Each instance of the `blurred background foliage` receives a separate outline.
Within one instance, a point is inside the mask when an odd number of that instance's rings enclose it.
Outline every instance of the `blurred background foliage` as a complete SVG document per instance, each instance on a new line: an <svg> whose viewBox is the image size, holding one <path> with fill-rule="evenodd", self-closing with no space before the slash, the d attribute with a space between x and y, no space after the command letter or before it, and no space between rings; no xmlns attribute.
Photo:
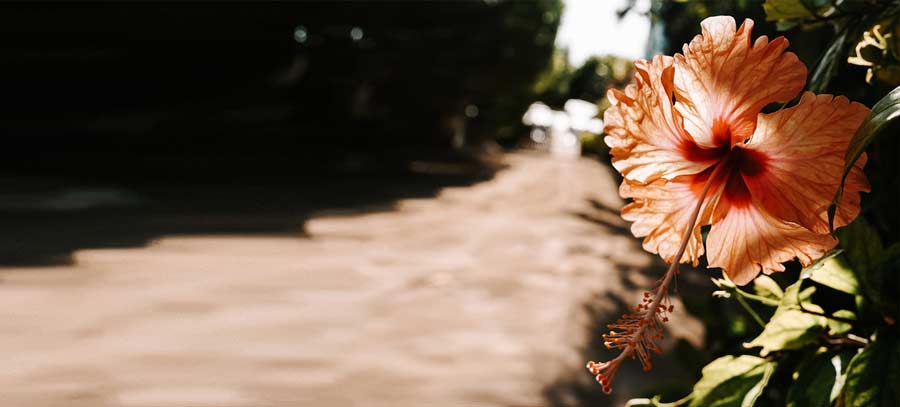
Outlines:
<svg viewBox="0 0 900 407"><path fill-rule="evenodd" d="M568 62L565 48L555 50L551 67L541 75L535 85L537 99L555 109L562 109L566 101L570 99L578 99L597 102L601 104L603 111L607 106L605 100L606 91L611 88L622 88L631 81L634 72L633 61L611 56L599 56L589 57L580 67L573 67Z"/></svg>
<svg viewBox="0 0 900 407"><path fill-rule="evenodd" d="M185 179L193 176L226 177L231 173L389 170L419 156L452 154L454 139L464 132L467 146L495 139L511 143L518 134L521 114L535 97L534 81L551 63L562 7L561 0L507 1L472 1L450 2L354 2L352 7L343 2L221 3L169 3L165 5L129 2L81 4L4 4L0 17L2 86L4 95L0 122L9 142L0 154L0 166L9 171L52 174L64 171L105 177Z"/></svg>

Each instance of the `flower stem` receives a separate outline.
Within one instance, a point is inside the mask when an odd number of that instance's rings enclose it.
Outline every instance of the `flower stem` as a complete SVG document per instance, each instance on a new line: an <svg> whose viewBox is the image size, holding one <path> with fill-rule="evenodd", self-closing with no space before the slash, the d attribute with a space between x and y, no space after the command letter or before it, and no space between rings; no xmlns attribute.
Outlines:
<svg viewBox="0 0 900 407"><path fill-rule="evenodd" d="M749 305L743 297L741 294L735 296L738 302L757 323L761 327L765 327L765 322L761 318Z"/></svg>
<svg viewBox="0 0 900 407"><path fill-rule="evenodd" d="M746 292L735 286L734 290L738 298L744 298L753 300L758 302L764 305L777 307L780 303L778 300Z"/></svg>

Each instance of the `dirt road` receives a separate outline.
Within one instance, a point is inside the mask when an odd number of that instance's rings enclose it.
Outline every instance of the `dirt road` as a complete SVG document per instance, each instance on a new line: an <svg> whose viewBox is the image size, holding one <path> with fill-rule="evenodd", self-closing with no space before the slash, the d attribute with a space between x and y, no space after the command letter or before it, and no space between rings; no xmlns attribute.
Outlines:
<svg viewBox="0 0 900 407"><path fill-rule="evenodd" d="M621 205L610 170L593 160L559 161L532 152L506 156L508 167L491 180L470 186L446 188L435 198L403 200L390 211L323 212L306 221L306 235L214 235L166 236L141 247L92 249L75 251L72 265L0 269L0 347L5 351L0 370L0 405L156 406L222 405L379 406L528 406L577 400L554 384L590 382L583 368L593 316L585 311L585 303L616 307L618 297L629 304L637 299L636 291L651 284L656 259L642 252L616 213ZM680 314L670 326L677 337L702 338L702 326ZM622 383L623 395L642 385Z"/></svg>

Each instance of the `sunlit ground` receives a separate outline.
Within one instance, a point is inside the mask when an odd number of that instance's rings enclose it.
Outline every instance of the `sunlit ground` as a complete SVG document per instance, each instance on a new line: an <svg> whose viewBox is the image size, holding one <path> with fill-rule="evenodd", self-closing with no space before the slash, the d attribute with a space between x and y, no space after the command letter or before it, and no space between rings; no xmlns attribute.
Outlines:
<svg viewBox="0 0 900 407"><path fill-rule="evenodd" d="M624 399L653 382L672 380L682 374L670 355L662 355L653 374L634 376L636 363L622 371L616 399L603 396L583 367L587 357L597 357L599 323L606 323L624 304L634 302L659 271L657 259L643 252L616 213L621 204L610 169L591 159L560 160L537 153L517 153L503 159L508 167L487 181L440 190L437 196L400 200L386 206L345 205L341 210L318 210L307 218L294 211L245 212L231 219L231 227L217 228L215 213L193 227L172 224L198 222L178 211L160 211L136 227L153 229L145 242L134 238L126 228L96 222L128 222L127 214L93 217L57 216L59 234L115 232L93 242L94 248L78 248L64 261L31 259L30 264L0 268L1 347L7 351L0 373L4 405L126 405L149 406L221 405L294 405L489 406L574 405L588 398L599 406ZM678 312L667 344L679 337L702 338L702 325ZM40 230L52 241L53 227Z"/></svg>

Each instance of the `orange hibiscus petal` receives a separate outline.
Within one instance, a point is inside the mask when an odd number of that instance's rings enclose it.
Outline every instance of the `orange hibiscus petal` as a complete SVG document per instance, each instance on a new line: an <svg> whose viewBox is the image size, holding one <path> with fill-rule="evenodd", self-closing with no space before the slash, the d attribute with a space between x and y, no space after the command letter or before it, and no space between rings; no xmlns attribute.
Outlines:
<svg viewBox="0 0 900 407"><path fill-rule="evenodd" d="M698 197L703 185L693 182L694 176L685 176L670 180L659 179L646 185L624 180L620 186L619 192L622 197L634 200L622 209L621 214L625 220L632 222L631 231L637 237L644 237L643 244L644 249L653 253L658 253L667 263L672 263L682 241L692 213L698 202ZM712 191L706 199L680 262L690 262L696 266L699 258L704 252L700 231L702 226L710 224L717 193Z"/></svg>
<svg viewBox="0 0 900 407"><path fill-rule="evenodd" d="M664 56L655 56L652 61L636 61L635 85L626 88L625 93L613 90L607 93L612 106L604 113L606 143L611 147L612 165L627 179L643 183L648 183L660 178L671 179L681 175L699 173L715 162L709 158L691 159L685 156L685 145L695 145L689 135L683 129L682 118L673 108L672 99L674 71L673 58Z"/></svg>
<svg viewBox="0 0 900 407"><path fill-rule="evenodd" d="M636 141L631 134L638 131L633 120L629 120L628 116L634 113L634 101L637 91L636 85L630 84L625 88L624 92L614 89L610 89L607 93L607 98L611 105L604 113L603 121L604 123L605 143L611 148L610 153L615 156L622 156L628 153Z"/></svg>
<svg viewBox="0 0 900 407"><path fill-rule="evenodd" d="M767 274L785 269L782 263L797 258L805 266L810 264L836 245L837 241L828 235L815 233L799 225L782 221L770 215L760 208L750 205L738 207L734 206L729 207L723 218L712 225L707 240L707 256L709 267L720 267L738 286L751 282L760 272Z"/></svg>
<svg viewBox="0 0 900 407"><path fill-rule="evenodd" d="M765 36L758 37L751 45L751 32L754 22L748 19L736 30L734 18L728 16L715 16L701 21L702 33L683 47L683 55L675 54L675 87L676 109L683 115L685 128L701 146L709 148L716 147L728 142L732 145L743 141L751 135L754 129L757 115L764 106L770 103L789 101L805 86L806 68L793 53L784 52L789 42L782 36L771 41Z"/></svg>
<svg viewBox="0 0 900 407"><path fill-rule="evenodd" d="M750 141L745 147L762 153L766 157L765 163L752 174L744 174L743 178L755 202L763 206L771 214L787 221L794 222L818 233L828 233L827 207L837 190L844 164L844 156L851 138L869 112L867 106L829 95L815 95L807 91L796 106L769 114L760 115L756 131ZM857 161L846 182L843 197L835 217L835 226L845 226L856 217L860 208L860 192L869 190L869 185L862 171L865 161L865 156Z"/></svg>

